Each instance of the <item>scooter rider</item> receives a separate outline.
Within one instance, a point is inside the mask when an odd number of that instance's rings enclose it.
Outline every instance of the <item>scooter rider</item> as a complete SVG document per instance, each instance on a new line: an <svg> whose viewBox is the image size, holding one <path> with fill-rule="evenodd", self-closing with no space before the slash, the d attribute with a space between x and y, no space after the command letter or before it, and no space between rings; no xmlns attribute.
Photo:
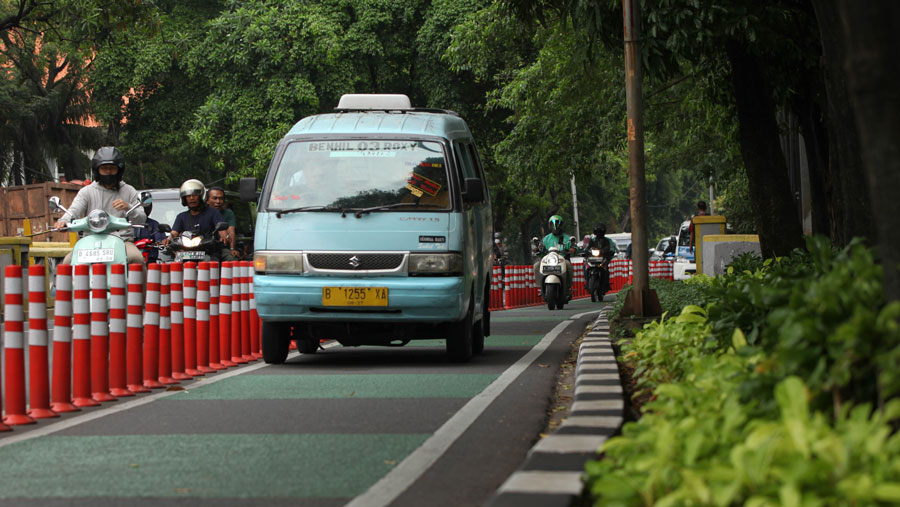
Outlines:
<svg viewBox="0 0 900 507"><path fill-rule="evenodd" d="M54 224L53 229L60 229L68 225L72 220L84 217L92 210L101 209L105 211L111 216L125 218L135 225L145 224L146 214L140 205L126 215L129 209L140 202L140 197L136 189L123 181L125 166L124 158L117 148L110 146L98 148L91 159L93 183L79 190L67 212ZM140 251L134 244L134 236L132 227L112 232L124 241L128 263L144 263L143 257ZM72 256L71 251L64 259L62 264L70 264Z"/></svg>
<svg viewBox="0 0 900 507"><path fill-rule="evenodd" d="M159 230L159 222L150 217L152 209L152 201L142 205L147 218L143 228L134 227L134 236L135 240L139 240L147 238L156 243L161 242L168 236ZM159 250L155 247L148 250L147 263L154 263L158 260Z"/></svg>
<svg viewBox="0 0 900 507"><path fill-rule="evenodd" d="M567 256L575 253L575 244L571 236L562 232L562 217L558 215L554 215L549 218L549 225L551 232L544 237L539 248L537 253L542 254L548 251L552 246L558 246L560 254L565 255L566 270L563 277L565 293L569 299L572 279L572 265ZM535 279L538 289L542 289L544 276L540 272L540 267L541 261L540 256L534 266Z"/></svg>
<svg viewBox="0 0 900 507"><path fill-rule="evenodd" d="M593 228L593 233L588 239L582 251L583 255L588 256L593 248L599 249L604 260L601 281L601 286L604 290L604 293L609 290L609 263L615 255L613 251L611 241L605 237L606 229L605 224L599 223ZM588 263L584 262L584 268L585 280L587 277Z"/></svg>
<svg viewBox="0 0 900 507"><path fill-rule="evenodd" d="M169 237L161 243L167 245L184 231L189 230L194 231L196 226L199 233L206 235L214 232L217 224L224 221L222 216L216 208L207 205L205 197L206 189L201 181L194 179L186 180L181 186L179 193L182 204L189 209L177 215ZM217 231L221 242L216 244L219 248L209 254L217 261L233 261L234 259L230 251L225 246L227 230Z"/></svg>

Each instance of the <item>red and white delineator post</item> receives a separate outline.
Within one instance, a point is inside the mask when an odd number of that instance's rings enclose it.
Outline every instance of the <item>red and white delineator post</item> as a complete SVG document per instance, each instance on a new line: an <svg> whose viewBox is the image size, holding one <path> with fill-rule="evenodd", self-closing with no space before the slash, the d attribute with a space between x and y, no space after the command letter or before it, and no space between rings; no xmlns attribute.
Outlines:
<svg viewBox="0 0 900 507"><path fill-rule="evenodd" d="M50 387L48 337L46 309L45 276L45 267L41 265L34 265L29 267L28 288L29 328L28 332L29 344L29 381L30 403L31 408L28 413L31 417L37 419L59 417L57 413L50 410Z"/></svg>
<svg viewBox="0 0 900 507"><path fill-rule="evenodd" d="M91 315L89 282L90 278L90 266L83 264L73 266L73 329L72 333L73 349L73 404L78 407L87 407L96 406L100 404L91 397Z"/></svg>
<svg viewBox="0 0 900 507"><path fill-rule="evenodd" d="M90 281L91 293L91 396L95 401L102 402L114 401L118 399L109 392L109 319L107 295L107 277L105 264L93 264Z"/></svg>
<svg viewBox="0 0 900 507"><path fill-rule="evenodd" d="M253 263L248 261L248 290L249 304L250 330L253 355L258 358L262 358L261 347L261 323L259 318L255 301L253 285L253 278L254 272Z"/></svg>
<svg viewBox="0 0 900 507"><path fill-rule="evenodd" d="M241 346L239 332L239 320L238 323L237 332L235 332L234 325L235 320L232 314L234 310L234 292L235 284L233 283L234 265L234 261L224 261L220 282L222 289L220 296L220 333L224 334L228 339L231 363L235 365L240 364L245 364L247 361L241 356Z"/></svg>
<svg viewBox="0 0 900 507"><path fill-rule="evenodd" d="M34 419L26 414L25 368L24 351L24 322L22 268L16 265L11 265L5 267L4 297L5 301L4 312L4 337L6 381L6 414L2 422L10 426L36 423Z"/></svg>
<svg viewBox="0 0 900 507"><path fill-rule="evenodd" d="M128 268L127 291L127 311L126 324L127 328L126 349L127 353L126 364L126 388L133 393L141 393L150 392L149 388L143 385L143 335L144 331L143 324L143 280L144 266L140 264L130 264Z"/></svg>
<svg viewBox="0 0 900 507"><path fill-rule="evenodd" d="M159 381L160 312L161 268L160 264L149 264L147 277L146 304L143 329L143 386L152 389L156 389L164 387Z"/></svg>
<svg viewBox="0 0 900 507"><path fill-rule="evenodd" d="M109 393L116 397L134 396L134 393L126 388L126 343L127 331L126 316L127 304L125 270L125 264L114 264L110 266L109 329Z"/></svg>
<svg viewBox="0 0 900 507"><path fill-rule="evenodd" d="M258 356L253 354L253 347L249 319L249 289L248 285L249 277L249 261L238 261L239 269L240 291L241 291L239 308L240 312L242 352L244 358L251 362L258 360Z"/></svg>
<svg viewBox="0 0 900 507"><path fill-rule="evenodd" d="M210 314L209 337L209 366L215 370L221 370L227 368L221 361L224 356L221 351L219 324L219 263L215 261L209 262L210 270Z"/></svg>
<svg viewBox="0 0 900 507"><path fill-rule="evenodd" d="M160 318L158 374L158 380L161 384L166 385L178 384L180 382L172 377L172 343L170 314L171 310L170 299L170 270L171 266L168 264L161 265L160 300Z"/></svg>
<svg viewBox="0 0 900 507"><path fill-rule="evenodd" d="M183 266L184 279L183 284L183 328L185 373L193 377L205 375L197 368L196 305L197 281L197 264L193 262L186 262Z"/></svg>
<svg viewBox="0 0 900 507"><path fill-rule="evenodd" d="M189 380L194 377L185 371L184 352L185 352L184 339L183 300L183 266L179 263L170 263L170 285L169 283L171 302L171 360L172 378L178 380Z"/></svg>
<svg viewBox="0 0 900 507"><path fill-rule="evenodd" d="M71 265L58 265L56 276L56 290L54 306L54 317L53 350L51 392L51 409L57 413L79 411L80 409L71 403L72 355L72 320L73 311L72 288L72 274L73 270Z"/></svg>
<svg viewBox="0 0 900 507"><path fill-rule="evenodd" d="M236 349L232 340L231 323L232 292L233 282L232 278L233 272L233 261L223 261L220 277L219 318L220 326L220 354L222 358L222 364L229 367L236 366L244 362L240 357L239 344Z"/></svg>
<svg viewBox="0 0 900 507"><path fill-rule="evenodd" d="M204 373L211 373L217 371L209 366L209 325L210 311L209 290L210 286L209 279L209 262L200 262L198 266L196 308L196 355L197 369Z"/></svg>

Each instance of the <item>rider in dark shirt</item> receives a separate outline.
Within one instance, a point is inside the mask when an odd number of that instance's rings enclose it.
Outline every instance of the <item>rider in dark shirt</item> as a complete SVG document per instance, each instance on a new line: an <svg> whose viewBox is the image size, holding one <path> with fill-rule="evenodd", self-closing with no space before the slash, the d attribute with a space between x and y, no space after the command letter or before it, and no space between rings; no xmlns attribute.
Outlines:
<svg viewBox="0 0 900 507"><path fill-rule="evenodd" d="M183 183L179 191L182 203L188 210L179 214L175 219L170 237L163 244L167 244L185 231L191 231L206 235L214 232L218 223L224 221L218 210L206 205L205 196L205 188L201 181L192 179ZM229 249L224 248L226 239L227 231L223 230L217 233L221 242L216 242L216 248L209 254L214 260L223 261L233 261L234 259Z"/></svg>

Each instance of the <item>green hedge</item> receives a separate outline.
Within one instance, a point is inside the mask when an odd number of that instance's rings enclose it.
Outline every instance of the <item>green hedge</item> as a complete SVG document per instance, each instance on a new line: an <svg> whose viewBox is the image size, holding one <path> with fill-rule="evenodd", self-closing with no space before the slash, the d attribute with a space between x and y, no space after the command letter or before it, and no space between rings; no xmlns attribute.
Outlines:
<svg viewBox="0 0 900 507"><path fill-rule="evenodd" d="M900 356L900 334L897 326L900 304L884 305L881 270L870 251L857 241L844 249L834 249L822 238L809 239L807 249L769 263L742 257L724 277L697 280L687 285L700 305L687 306L676 317L648 325L629 343L623 343L621 360L634 367L639 393L653 393L639 422L625 424L621 436L609 440L603 447L604 459L587 465L587 480L596 505L884 505L900 503L900 435L895 431L899 415L897 360Z"/></svg>

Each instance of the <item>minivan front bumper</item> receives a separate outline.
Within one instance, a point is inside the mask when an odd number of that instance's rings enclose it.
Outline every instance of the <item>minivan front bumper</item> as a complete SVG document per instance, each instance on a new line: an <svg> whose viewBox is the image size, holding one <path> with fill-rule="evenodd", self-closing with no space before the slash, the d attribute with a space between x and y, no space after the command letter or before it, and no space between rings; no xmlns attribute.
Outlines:
<svg viewBox="0 0 900 507"><path fill-rule="evenodd" d="M437 277L331 277L259 274L254 276L254 296L259 317L267 321L311 321L326 322L330 321L436 323L456 321L463 317L468 303L465 299L464 278L459 276ZM386 287L388 291L388 307L326 307L322 305L322 287Z"/></svg>

